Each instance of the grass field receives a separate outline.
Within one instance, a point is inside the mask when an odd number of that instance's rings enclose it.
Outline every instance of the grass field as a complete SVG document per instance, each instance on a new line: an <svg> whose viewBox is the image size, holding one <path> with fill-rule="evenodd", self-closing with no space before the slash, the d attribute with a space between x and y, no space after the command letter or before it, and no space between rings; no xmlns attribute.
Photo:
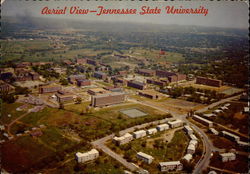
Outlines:
<svg viewBox="0 0 250 174"><path fill-rule="evenodd" d="M11 121L25 113L27 111L16 111L17 108L23 105L25 105L20 103L15 103L11 104L3 103L2 106L0 121L1 124L7 124L11 122ZM8 117L9 113L11 116L12 117Z"/></svg>

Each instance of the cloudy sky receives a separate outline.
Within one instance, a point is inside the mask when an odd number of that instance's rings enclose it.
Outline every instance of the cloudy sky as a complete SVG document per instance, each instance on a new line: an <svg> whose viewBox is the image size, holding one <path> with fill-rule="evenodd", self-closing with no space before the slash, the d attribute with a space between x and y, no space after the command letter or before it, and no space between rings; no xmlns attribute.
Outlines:
<svg viewBox="0 0 250 174"><path fill-rule="evenodd" d="M212 1L201 2L203 1L193 0L192 2L170 1L147 2L135 1L137 2L124 0L122 1L103 1L99 0L99 1L92 0L88 1L84 0L70 0L50 1L16 0L5 0L2 4L2 17L9 16L41 17L48 18L67 18L79 20L106 21L121 21L142 23L163 24L193 25L210 26L222 27L237 28L248 28L249 24L248 23L249 16L248 18L248 5L246 2L228 1L221 2L216 1L210 2ZM47 6L50 8L64 8L66 5L69 9L72 6L78 6L83 9L97 10L99 6L104 6L104 8L110 8L115 9L128 8L137 9L138 12L140 12L142 6L148 6L152 8L158 7L162 9L162 13L157 15L105 15L98 16L94 14L80 15L41 15L41 10ZM205 16L201 14L165 14L165 10L164 10L166 6L173 6L176 8L192 8L194 9L202 6L208 10L208 14Z"/></svg>

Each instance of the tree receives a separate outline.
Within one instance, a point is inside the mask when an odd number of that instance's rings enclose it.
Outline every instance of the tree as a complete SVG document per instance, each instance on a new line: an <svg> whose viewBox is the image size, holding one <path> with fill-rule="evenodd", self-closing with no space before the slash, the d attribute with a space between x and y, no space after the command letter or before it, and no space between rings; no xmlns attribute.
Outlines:
<svg viewBox="0 0 250 174"><path fill-rule="evenodd" d="M61 78L59 82L62 83L60 84L65 86L68 85L68 80L65 78Z"/></svg>
<svg viewBox="0 0 250 174"><path fill-rule="evenodd" d="M64 109L64 105L61 101L59 104L59 109Z"/></svg>
<svg viewBox="0 0 250 174"><path fill-rule="evenodd" d="M82 100L80 97L77 97L76 100L76 104L81 104Z"/></svg>

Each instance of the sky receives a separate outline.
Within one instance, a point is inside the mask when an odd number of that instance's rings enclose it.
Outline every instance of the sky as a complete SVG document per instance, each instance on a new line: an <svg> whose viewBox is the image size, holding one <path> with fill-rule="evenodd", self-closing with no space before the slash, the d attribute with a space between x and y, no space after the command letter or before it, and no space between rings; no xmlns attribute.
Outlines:
<svg viewBox="0 0 250 174"><path fill-rule="evenodd" d="M106 1L98 1L92 0L88 1L84 0L70 0L50 1L16 0L5 0L2 4L2 17L9 16L24 16L28 18L32 17L55 18L65 18L85 21L83 20L98 21L109 21L113 22L117 21L122 22L145 23L158 24L166 24L189 25L210 26L214 27L237 28L247 29L249 25L248 21L249 17L248 3L241 1L204 1L194 0L190 2L184 1L149 1L128 1L130 0L116 1L112 0ZM162 13L155 15L104 15L98 16L94 14L76 15L42 15L41 10L46 6L51 9L54 8L61 8L75 6L85 9L97 10L99 6L104 6L104 8L110 8L114 9L129 8L136 9L140 12L142 6L148 6L152 8L158 7L158 8L162 9ZM174 6L176 9L181 7L187 9L191 8L195 9L201 6L208 9L208 13L205 17L203 14L165 14L165 6Z"/></svg>

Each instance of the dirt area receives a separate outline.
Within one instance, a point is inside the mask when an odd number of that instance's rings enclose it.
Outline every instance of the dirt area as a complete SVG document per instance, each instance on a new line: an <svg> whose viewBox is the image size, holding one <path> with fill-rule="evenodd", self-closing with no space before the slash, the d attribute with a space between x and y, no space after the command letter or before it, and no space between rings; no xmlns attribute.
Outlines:
<svg viewBox="0 0 250 174"><path fill-rule="evenodd" d="M241 113L242 112L238 112L236 113L235 113L233 117L240 120L244 119L244 118L247 116Z"/></svg>
<svg viewBox="0 0 250 174"><path fill-rule="evenodd" d="M154 148L153 145L155 140L159 140L160 139L164 141L165 142L171 142L173 137L174 137L174 133L177 131L183 129L181 128L178 128L169 130L165 133L160 135L160 137L152 138L150 138L146 140L147 144L147 147Z"/></svg>

